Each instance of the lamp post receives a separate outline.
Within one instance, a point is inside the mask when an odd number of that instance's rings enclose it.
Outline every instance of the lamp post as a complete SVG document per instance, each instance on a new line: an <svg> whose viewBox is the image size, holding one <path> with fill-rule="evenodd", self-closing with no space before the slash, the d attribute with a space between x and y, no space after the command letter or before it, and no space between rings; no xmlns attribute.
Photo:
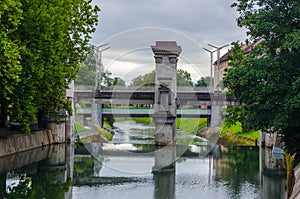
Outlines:
<svg viewBox="0 0 300 199"><path fill-rule="evenodd" d="M91 44L89 45L93 46L91 47L96 49L96 71L95 84L96 90L100 90L100 86L101 80L100 81L101 76L101 72L102 58L102 52L106 50L110 49L110 47L106 47L106 48L100 50L100 48L101 48L108 45L108 43L105 44L99 46L95 46Z"/></svg>
<svg viewBox="0 0 300 199"><path fill-rule="evenodd" d="M214 48L216 48L217 54L217 74L214 75L217 76L216 79L216 86L219 84L220 80L220 50L223 48L228 46L229 44L224 45L220 47L215 46L211 44L207 44L210 46ZM216 89L219 90L219 88Z"/></svg>
<svg viewBox="0 0 300 199"><path fill-rule="evenodd" d="M213 60L213 53L217 51L217 50L212 51L207 49L203 47L204 50L210 53L210 89L213 90L213 76L212 72Z"/></svg>
<svg viewBox="0 0 300 199"><path fill-rule="evenodd" d="M97 91L99 92L100 90L101 79L101 74L102 56L102 52L109 49L111 47L107 47L101 50L99 49L108 45L108 43L102 45L96 46L90 44L90 46L92 46L93 50L95 47L96 51L96 74L95 81L96 93ZM92 118L95 122L96 120L100 126L103 127L103 118L102 114L103 106L102 104L93 104L92 107Z"/></svg>

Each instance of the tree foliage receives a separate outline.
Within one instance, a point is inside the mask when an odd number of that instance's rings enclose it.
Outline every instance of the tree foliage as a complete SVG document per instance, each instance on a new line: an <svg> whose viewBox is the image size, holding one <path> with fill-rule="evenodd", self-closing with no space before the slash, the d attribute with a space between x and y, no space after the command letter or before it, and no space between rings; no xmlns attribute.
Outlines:
<svg viewBox="0 0 300 199"><path fill-rule="evenodd" d="M61 109L66 109L70 111L69 103L65 96L65 91L71 81L75 79L79 64L90 46L87 45L90 38L90 33L94 32L97 21L97 14L99 8L90 5L91 0L55 0L51 1L43 0L26 0L22 1L6 0L0 5L7 10L6 15L1 15L1 27L6 27L0 30L0 37L7 37L3 40L8 42L11 48L4 48L7 54L1 54L1 64L4 62L10 70L6 70L1 67L1 74L7 78L7 84L14 88L3 87L5 92L10 94L4 102L1 98L1 106L6 108L11 122L16 122L21 123L22 131L26 133L30 133L29 122L37 120L37 115L41 118L55 118ZM10 33L6 35L7 27L11 27Z"/></svg>
<svg viewBox="0 0 300 199"><path fill-rule="evenodd" d="M154 86L155 84L155 70L152 71L144 75L140 75L132 80L130 86ZM177 69L176 73L177 75L177 85L180 86L190 86L194 85L192 83L191 74L186 71L181 69Z"/></svg>
<svg viewBox="0 0 300 199"><path fill-rule="evenodd" d="M77 85L94 86L96 87L96 64L99 64L100 76L99 82L101 86L107 87L119 85L117 86L125 86L125 82L122 78L118 77L112 77L112 73L110 71L106 70L102 64L103 63L97 63L96 60L97 59L96 54L96 50L95 48L91 48L91 50L87 55L81 64L80 64L78 72L75 80L75 84Z"/></svg>
<svg viewBox="0 0 300 199"><path fill-rule="evenodd" d="M207 77L202 77L193 85L196 87L206 87L210 85L211 77L209 76L205 76Z"/></svg>
<svg viewBox="0 0 300 199"><path fill-rule="evenodd" d="M264 39L261 43L251 50L251 52L246 56L242 53L242 49L238 43L234 43L234 53L229 57L231 68L227 70L224 80L224 86L228 88L230 92L236 96L237 100L245 104L243 118L248 125L254 129L268 131L277 131L282 132L287 149L293 152L299 151L300 131L300 69L299 65L300 47L300 20L299 16L300 2L295 0L274 0L270 1L264 0L239 0L231 6L238 8L237 9L240 15L237 21L239 25L248 28L248 33L252 39Z"/></svg>

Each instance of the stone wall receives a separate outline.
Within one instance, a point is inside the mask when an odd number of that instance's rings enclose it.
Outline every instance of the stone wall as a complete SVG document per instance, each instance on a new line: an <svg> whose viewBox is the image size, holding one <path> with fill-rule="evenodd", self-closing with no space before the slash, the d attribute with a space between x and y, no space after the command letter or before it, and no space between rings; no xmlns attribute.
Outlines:
<svg viewBox="0 0 300 199"><path fill-rule="evenodd" d="M299 163L295 169L294 168L295 182L292 194L290 198L291 199L300 199L300 165Z"/></svg>
<svg viewBox="0 0 300 199"><path fill-rule="evenodd" d="M0 157L7 156L21 152L56 143L62 143L66 142L65 123L57 125L52 125L52 128L48 130L36 131L28 135L22 134L16 134L9 136L4 137L6 138L0 138Z"/></svg>

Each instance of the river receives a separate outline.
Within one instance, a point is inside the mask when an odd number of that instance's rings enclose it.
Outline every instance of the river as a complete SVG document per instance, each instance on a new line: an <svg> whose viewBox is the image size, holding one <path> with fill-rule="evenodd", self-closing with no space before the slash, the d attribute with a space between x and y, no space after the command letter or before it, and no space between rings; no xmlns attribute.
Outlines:
<svg viewBox="0 0 300 199"><path fill-rule="evenodd" d="M55 145L0 159L0 198L68 198L81 199L90 198L113 199L150 198L161 199L184 198L225 199L284 198L285 179L281 168L267 168L261 164L270 158L268 151L262 150L257 147L229 147L217 145L209 145L202 141L196 140L192 136L179 133L181 139L188 139L190 142L173 146L159 148L155 147L153 138L154 126L128 121L115 122L116 133L111 143L90 143L83 145Z"/></svg>

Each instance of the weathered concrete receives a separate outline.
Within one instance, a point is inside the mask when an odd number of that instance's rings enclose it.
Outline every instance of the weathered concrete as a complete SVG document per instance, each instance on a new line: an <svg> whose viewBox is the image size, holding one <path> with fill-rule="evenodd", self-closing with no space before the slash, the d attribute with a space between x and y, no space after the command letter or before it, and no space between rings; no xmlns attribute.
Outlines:
<svg viewBox="0 0 300 199"><path fill-rule="evenodd" d="M7 156L18 153L26 151L44 146L52 144L60 143L64 143L67 141L66 132L66 127L64 122L57 124L53 123L49 124L50 129L47 130L35 131L28 135L12 133L14 135L9 135L0 138L0 157Z"/></svg>
<svg viewBox="0 0 300 199"><path fill-rule="evenodd" d="M155 93L154 114L153 119L154 119L156 134L156 145L166 145L175 143L176 123L176 110L177 106L176 102L177 86L176 72L178 59L177 58L180 54L182 50L180 46L179 47L175 41L157 41L155 46L151 46L154 56L156 65L155 86Z"/></svg>
<svg viewBox="0 0 300 199"><path fill-rule="evenodd" d="M62 143L66 142L68 136L67 135L66 128L66 124L65 122L61 122L58 124L54 122L49 122L48 125L48 129L52 130L51 131L51 133L53 138L53 142L56 143Z"/></svg>
<svg viewBox="0 0 300 199"><path fill-rule="evenodd" d="M46 130L42 131L38 131L28 135L21 134L17 134L10 136L6 138L0 138L0 157L3 156L11 155L16 153L29 150L47 145L54 143L54 141L52 135L51 130Z"/></svg>
<svg viewBox="0 0 300 199"><path fill-rule="evenodd" d="M290 199L300 199L300 164L298 164L294 170L295 182L293 189L293 191L291 195Z"/></svg>

